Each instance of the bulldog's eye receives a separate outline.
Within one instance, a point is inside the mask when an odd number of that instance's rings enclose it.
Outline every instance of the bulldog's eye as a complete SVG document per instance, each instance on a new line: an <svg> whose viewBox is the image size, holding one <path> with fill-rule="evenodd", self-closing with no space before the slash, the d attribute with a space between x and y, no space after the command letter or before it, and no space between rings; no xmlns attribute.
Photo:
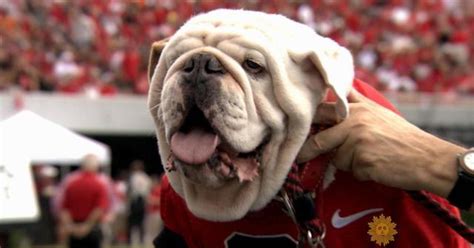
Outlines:
<svg viewBox="0 0 474 248"><path fill-rule="evenodd" d="M249 59L248 59L244 61L244 69L245 69L250 72L255 74L260 72L263 71L263 67L257 63Z"/></svg>

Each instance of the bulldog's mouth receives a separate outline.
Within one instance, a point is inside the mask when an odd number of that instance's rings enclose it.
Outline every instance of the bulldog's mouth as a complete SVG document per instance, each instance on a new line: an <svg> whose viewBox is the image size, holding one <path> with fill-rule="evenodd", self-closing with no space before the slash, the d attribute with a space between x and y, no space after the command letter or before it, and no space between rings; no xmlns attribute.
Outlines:
<svg viewBox="0 0 474 248"><path fill-rule="evenodd" d="M167 170L175 170L175 166L190 167L198 168L206 166L211 171L221 179L232 179L237 178L241 182L254 180L258 175L263 149L270 139L264 138L260 145L250 152L240 152L236 150L218 134L218 131L213 128L201 110L194 106L188 114L178 131L172 134L170 143L171 155Z"/></svg>

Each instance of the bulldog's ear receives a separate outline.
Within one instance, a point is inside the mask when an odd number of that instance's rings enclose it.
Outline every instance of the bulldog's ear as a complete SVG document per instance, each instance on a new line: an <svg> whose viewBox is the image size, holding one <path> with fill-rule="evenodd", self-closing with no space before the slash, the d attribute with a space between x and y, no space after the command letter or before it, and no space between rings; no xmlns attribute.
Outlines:
<svg viewBox="0 0 474 248"><path fill-rule="evenodd" d="M150 83L156 66L159 60L161 54L167 43L169 39L170 38L167 38L162 40L154 42L151 47L149 58L148 69L148 77Z"/></svg>
<svg viewBox="0 0 474 248"><path fill-rule="evenodd" d="M354 68L352 55L347 49L341 46L334 41L328 38L318 36L316 40L312 39L301 42L298 47L290 53L291 58L297 63L307 68L308 64L309 64L317 68L323 79L325 84L333 90L337 98L336 110L339 118L344 119L348 116L349 112L347 97L351 89L354 77Z"/></svg>

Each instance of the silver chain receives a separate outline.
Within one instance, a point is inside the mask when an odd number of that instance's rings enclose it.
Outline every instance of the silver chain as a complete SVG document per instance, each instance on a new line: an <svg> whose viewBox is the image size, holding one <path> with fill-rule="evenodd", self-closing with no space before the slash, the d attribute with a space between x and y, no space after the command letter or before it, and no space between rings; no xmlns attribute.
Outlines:
<svg viewBox="0 0 474 248"><path fill-rule="evenodd" d="M298 248L304 248L306 243L312 248L325 248L323 241L325 237L326 233L326 228L324 224L321 226L322 230L320 235L318 234L314 235L314 230L309 229L303 226L297 221L294 207L290 198L285 190L281 190L281 197L276 198L283 203L285 207L284 211L293 221L297 225L299 234L298 243Z"/></svg>

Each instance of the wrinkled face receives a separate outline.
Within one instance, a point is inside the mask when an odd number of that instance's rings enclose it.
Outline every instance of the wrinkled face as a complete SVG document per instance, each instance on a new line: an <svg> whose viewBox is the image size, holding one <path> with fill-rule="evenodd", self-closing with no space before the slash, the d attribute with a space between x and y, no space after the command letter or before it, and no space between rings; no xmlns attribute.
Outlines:
<svg viewBox="0 0 474 248"><path fill-rule="evenodd" d="M163 51L152 51L151 68L152 75L149 102L151 112L156 124L160 153L171 184L176 192L184 198L190 210L199 217L212 220L230 220L240 218L250 210L261 208L267 204L280 188L291 165L309 130L316 107L325 92L326 86L317 69L304 63L304 59L292 57L285 44L279 37L272 36L270 31L254 24L259 22L258 18L264 18L267 25L277 25L277 21L292 22L281 17L267 19L269 15L245 11L219 10L190 19L167 43ZM155 53L161 53L157 67L154 63L158 59L153 57ZM242 15L250 17L246 21L242 21Z"/></svg>
<svg viewBox="0 0 474 248"><path fill-rule="evenodd" d="M270 138L271 128L259 114L262 110L256 103L265 90L271 92L271 78L266 67L266 62L261 52L244 48L237 42L230 41L217 32L208 34L207 38L215 42L212 47L205 38L192 36L174 45L186 50L186 54L180 56L168 72L162 92L162 115L167 142L170 146L171 154L167 169L177 170L192 182L205 187L217 188L231 181L237 180L241 182L253 181L261 169L261 155ZM192 46L185 45L194 39Z"/></svg>

